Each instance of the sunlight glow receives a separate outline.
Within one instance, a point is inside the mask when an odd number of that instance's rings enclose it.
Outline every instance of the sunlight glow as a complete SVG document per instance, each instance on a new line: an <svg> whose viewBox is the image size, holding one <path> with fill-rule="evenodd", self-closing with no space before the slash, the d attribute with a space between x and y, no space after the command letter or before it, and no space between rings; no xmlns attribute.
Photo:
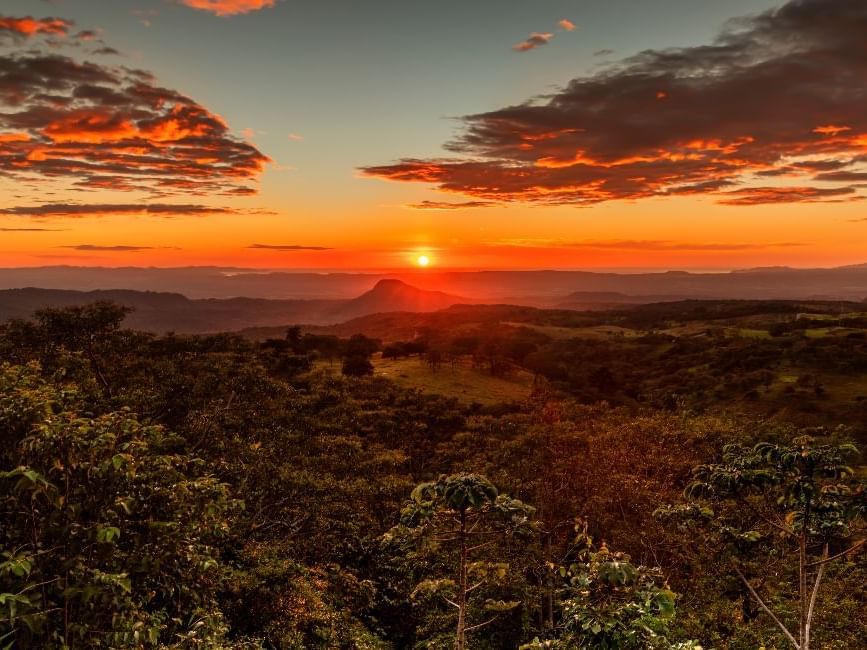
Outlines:
<svg viewBox="0 0 867 650"><path fill-rule="evenodd" d="M429 266L430 262L430 258L425 255L421 255L417 258L416 262L418 266L424 268Z"/></svg>

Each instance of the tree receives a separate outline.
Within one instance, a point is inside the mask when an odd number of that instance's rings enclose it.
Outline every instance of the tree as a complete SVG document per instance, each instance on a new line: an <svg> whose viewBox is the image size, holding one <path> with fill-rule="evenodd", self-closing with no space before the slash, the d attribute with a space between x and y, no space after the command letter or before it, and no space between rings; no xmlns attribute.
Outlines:
<svg viewBox="0 0 867 650"><path fill-rule="evenodd" d="M39 327L39 336L44 339L47 350L53 353L54 348L63 348L72 352L82 352L87 359L94 377L107 398L112 396L112 389L100 351L119 330L124 319L131 312L130 308L107 301L99 301L88 305L63 308L47 308L35 312L35 319Z"/></svg>
<svg viewBox="0 0 867 650"><path fill-rule="evenodd" d="M0 507L5 521L0 530L0 640L11 647L67 648L72 647L164 647L185 639L191 645L217 642L226 630L214 595L221 575L216 542L227 530L226 514L234 506L224 485L202 473L199 460L170 452L179 442L159 427L142 426L129 412L122 411L93 418L76 414L81 407L72 388L56 389L37 378L36 368L0 367Z"/></svg>
<svg viewBox="0 0 867 650"><path fill-rule="evenodd" d="M361 355L353 355L348 357L343 361L342 374L346 376L357 377L369 376L373 374L374 368L369 357Z"/></svg>
<svg viewBox="0 0 867 650"><path fill-rule="evenodd" d="M443 353L437 348L433 348L428 350L425 356L425 360L431 371L436 372L441 366L443 362Z"/></svg>
<svg viewBox="0 0 867 650"><path fill-rule="evenodd" d="M659 516L672 517L683 527L705 531L709 542L730 561L731 569L763 612L769 616L791 646L799 650L809 650L817 601L826 567L829 563L853 557L865 547L865 514L867 510L864 487L852 479L853 472L845 463L847 458L857 456L858 450L853 444L818 444L811 436L800 436L788 444L760 443L751 448L735 445L725 446L721 463L697 466L694 470L694 479L684 494L694 502L659 510ZM764 571L769 579L775 571L788 571L796 576L795 602L796 620L787 620L786 607L775 607L770 597L787 599L786 592L760 595L761 588L750 575Z"/></svg>
<svg viewBox="0 0 867 650"><path fill-rule="evenodd" d="M418 540L431 542L457 553L450 577L425 580L416 587L415 596L439 596L455 609L457 614L454 637L454 649L463 650L467 647L467 634L487 626L497 620L499 613L513 609L521 603L487 600L481 607L490 614L487 620L472 624L469 620L470 601L483 587L505 577L509 565L491 560L495 557L492 550L500 538L527 535L533 531L532 517L534 509L518 500L499 494L495 486L482 476L471 474L457 474L449 476L442 476L435 482L421 484L413 490L410 501L401 512L401 527L416 533ZM401 531L392 531L392 536ZM488 560L477 560L483 556ZM475 582L470 584L471 576Z"/></svg>
<svg viewBox="0 0 867 650"><path fill-rule="evenodd" d="M302 329L299 325L289 326L286 332L285 339L295 355L301 355L304 351L302 344Z"/></svg>
<svg viewBox="0 0 867 650"><path fill-rule="evenodd" d="M357 356L364 356L369 357L380 350L380 342L374 339L369 338L361 334L355 334L348 339L346 346L346 357Z"/></svg>
<svg viewBox="0 0 867 650"><path fill-rule="evenodd" d="M675 595L665 583L660 570L633 564L629 555L609 550L604 542L597 547L587 531L587 524L579 521L575 528L577 534L573 549L573 561L567 566L551 567L563 581L560 600L561 620L555 640L545 642L537 640L522 647L526 650L540 650L544 648L582 648L602 650L635 650L685 648L698 648L692 642L674 643L668 639L669 627L675 613Z"/></svg>

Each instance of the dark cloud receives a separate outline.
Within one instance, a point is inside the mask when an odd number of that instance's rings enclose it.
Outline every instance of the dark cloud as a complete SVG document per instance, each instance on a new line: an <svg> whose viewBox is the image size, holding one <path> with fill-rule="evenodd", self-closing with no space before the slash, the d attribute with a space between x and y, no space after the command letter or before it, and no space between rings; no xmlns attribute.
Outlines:
<svg viewBox="0 0 867 650"><path fill-rule="evenodd" d="M155 250L155 247L147 246L115 245L105 245L83 244L75 245L63 246L60 248L74 249L72 250L91 252L138 252L151 250Z"/></svg>
<svg viewBox="0 0 867 650"><path fill-rule="evenodd" d="M270 250L287 252L292 251L320 251L333 250L333 248L317 246L295 245L296 244L283 245L253 244L246 248L250 249Z"/></svg>
<svg viewBox="0 0 867 650"><path fill-rule="evenodd" d="M153 197L177 194L242 196L255 193L254 185L269 159L251 144L233 135L222 118L183 94L161 86L150 73L121 66L107 66L54 53L27 51L0 54L0 174L22 182L36 179L70 181L77 190L146 191ZM100 54L116 54L112 48L101 47ZM82 37L96 37L96 32L81 32Z"/></svg>
<svg viewBox="0 0 867 650"><path fill-rule="evenodd" d="M498 203L486 201L445 202L425 200L415 204L410 204L406 206L412 209L421 210L445 210L472 209L494 207Z"/></svg>
<svg viewBox="0 0 867 650"><path fill-rule="evenodd" d="M18 228L0 227L0 232L56 232L61 231L64 229L41 228Z"/></svg>
<svg viewBox="0 0 867 650"><path fill-rule="evenodd" d="M122 215L192 216L204 216L218 214L237 214L242 212L233 208L211 206L196 204L92 204L57 203L28 206L22 206L0 209L0 214L30 217L76 217Z"/></svg>
<svg viewBox="0 0 867 650"><path fill-rule="evenodd" d="M574 205L691 193L715 195L724 203L742 205L770 202L860 199L859 190L840 177L823 177L822 181L845 183L837 188L808 188L813 173L825 171L864 172L867 162L867 114L864 109L867 88L867 4L862 0L792 0L776 10L731 22L714 42L704 46L643 52L588 77L576 78L556 94L502 109L463 118L465 130L446 146L453 157L428 159L405 159L393 164L365 167L363 174L386 179L426 183L482 201L517 201ZM785 177L785 183L796 187L764 188L757 178Z"/></svg>
<svg viewBox="0 0 867 650"><path fill-rule="evenodd" d="M835 172L827 172L819 174L815 176L816 180L833 182L852 183L867 182L867 171L837 171Z"/></svg>
<svg viewBox="0 0 867 650"><path fill-rule="evenodd" d="M813 203L817 202L862 200L862 196L855 195L856 189L851 187L824 188L808 187L750 187L724 193L720 203L727 205L756 205L782 203Z"/></svg>

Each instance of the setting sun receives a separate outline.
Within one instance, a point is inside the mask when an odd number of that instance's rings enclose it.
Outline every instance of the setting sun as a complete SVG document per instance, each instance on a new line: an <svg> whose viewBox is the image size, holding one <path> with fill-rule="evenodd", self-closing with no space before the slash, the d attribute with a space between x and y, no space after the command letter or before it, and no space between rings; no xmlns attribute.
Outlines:
<svg viewBox="0 0 867 650"><path fill-rule="evenodd" d="M430 258L425 255L421 255L417 257L416 262L418 266L423 268L430 265Z"/></svg>

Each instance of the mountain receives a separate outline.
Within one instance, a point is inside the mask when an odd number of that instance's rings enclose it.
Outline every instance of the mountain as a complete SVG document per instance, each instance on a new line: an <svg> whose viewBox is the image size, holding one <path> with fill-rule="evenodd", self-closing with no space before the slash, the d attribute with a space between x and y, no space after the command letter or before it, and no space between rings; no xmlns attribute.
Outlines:
<svg viewBox="0 0 867 650"><path fill-rule="evenodd" d="M439 271L432 269L383 273L340 273L208 267L174 268L119 268L75 267L0 268L0 289L30 287L84 291L99 289L120 289L180 293L192 299L245 297L286 300L351 300L372 289L380 280L397 280L423 291L444 292L470 302L507 302L525 305L548 306L571 301L570 294L583 293L574 304L585 305L596 300L592 294L623 294L639 301L653 301L663 296L679 299L766 299L801 300L815 295L841 300L863 300L867 295L867 264L844 267L803 269L780 267L761 267L733 272L700 273L683 271L622 273L581 271Z"/></svg>
<svg viewBox="0 0 867 650"><path fill-rule="evenodd" d="M178 293L119 290L76 291L27 288L0 291L0 322L13 318L27 318L41 308L78 306L99 301L111 301L134 309L126 318L125 324L132 328L155 332L200 333L222 331L234 331L250 327L265 326L283 326L295 322L331 323L326 314L342 301L314 300L273 300L244 298L192 300Z"/></svg>
<svg viewBox="0 0 867 650"><path fill-rule="evenodd" d="M335 318L335 322L342 322L369 314L393 312L427 312L438 311L457 304L472 304L476 301L438 291L422 290L396 279L382 279L374 287L356 298L343 303L329 315Z"/></svg>
<svg viewBox="0 0 867 650"><path fill-rule="evenodd" d="M551 303L550 308L583 311L596 311L612 309L626 305L637 305L658 302L674 301L680 299L680 296L635 296L617 292L593 291L577 291Z"/></svg>
<svg viewBox="0 0 867 650"><path fill-rule="evenodd" d="M282 328L290 324L327 325L339 323L362 316L384 312L430 312L470 301L441 292L421 290L397 280L381 280L374 288L351 300L271 300L254 298L190 299L177 293L116 290L75 291L31 288L0 290L0 322L13 318L29 318L36 310L48 307L65 307L82 305L99 301L112 301L129 307L135 310L127 317L126 325L133 328L156 332L203 333L262 327Z"/></svg>

